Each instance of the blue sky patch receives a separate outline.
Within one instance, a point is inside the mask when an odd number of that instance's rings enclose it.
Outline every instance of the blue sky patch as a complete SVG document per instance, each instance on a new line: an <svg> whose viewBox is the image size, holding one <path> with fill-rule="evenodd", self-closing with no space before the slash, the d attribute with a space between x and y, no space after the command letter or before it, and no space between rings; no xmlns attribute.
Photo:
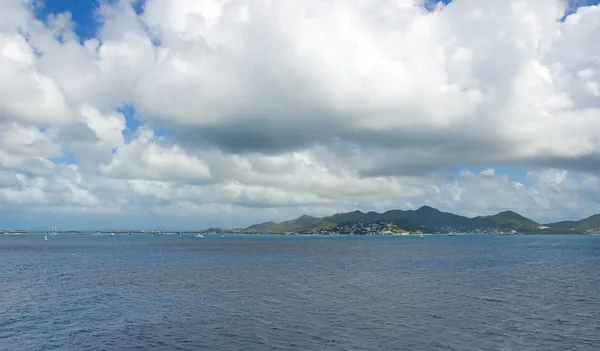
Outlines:
<svg viewBox="0 0 600 351"><path fill-rule="evenodd" d="M125 105L118 109L118 112L122 114L125 118L126 124L126 128L123 133L126 142L130 141L139 127L143 126L143 124L140 120L138 115L136 114L136 110L134 106L130 105Z"/></svg>
<svg viewBox="0 0 600 351"><path fill-rule="evenodd" d="M130 142L133 137L138 129L143 126L147 125L154 131L154 135L158 137L164 137L170 135L172 132L168 129L159 127L155 125L150 125L145 123L144 118L137 112L136 108L132 105L127 104L119 108L118 111L120 113L125 117L126 123L126 128L123 133L126 142Z"/></svg>
<svg viewBox="0 0 600 351"><path fill-rule="evenodd" d="M95 37L99 26L99 24L96 18L96 9L98 5L98 0L47 0L41 2L41 6L36 13L36 17L45 23L49 14L56 14L66 12L70 12L72 16L72 20L75 25L74 29L76 33L82 41Z"/></svg>
<svg viewBox="0 0 600 351"><path fill-rule="evenodd" d="M96 13L100 0L46 0L40 2L40 6L36 12L36 17L45 23L49 14L55 14L67 12L71 13L73 21L75 25L74 31L82 41L96 37L98 29L100 25ZM133 9L138 15L143 12L145 0L137 0L132 5ZM104 3L111 3L117 0L103 0Z"/></svg>
<svg viewBox="0 0 600 351"><path fill-rule="evenodd" d="M475 166L471 165L457 165L453 169L443 173L442 175L449 177L459 177L462 171L469 171L477 175L484 171L488 169L494 169L494 173L496 176L503 175L508 175L510 180L514 182L519 182L525 184L527 183L527 169L524 167L515 166L493 165L479 165Z"/></svg>
<svg viewBox="0 0 600 351"><path fill-rule="evenodd" d="M73 153L71 150L70 146L66 145L63 148L63 152L62 156L48 159L56 164L79 164L79 160L78 159Z"/></svg>
<svg viewBox="0 0 600 351"><path fill-rule="evenodd" d="M436 0L427 0L423 2L423 7L429 11L434 11L438 3L442 3L445 5L446 5L452 2L452 0L440 0L442 1Z"/></svg>

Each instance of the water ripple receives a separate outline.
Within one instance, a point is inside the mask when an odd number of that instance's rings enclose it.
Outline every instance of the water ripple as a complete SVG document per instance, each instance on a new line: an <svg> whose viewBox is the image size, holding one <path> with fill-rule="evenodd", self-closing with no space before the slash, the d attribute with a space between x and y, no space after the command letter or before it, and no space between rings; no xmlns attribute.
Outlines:
<svg viewBox="0 0 600 351"><path fill-rule="evenodd" d="M458 240L449 237L401 238L238 237L197 239L187 237L101 236L57 236L48 241L26 236L0 236L0 346L0 350L388 350L407 349L430 350L600 350L600 304L597 299L600 283L597 272L600 262L600 237L562 236L465 237Z"/></svg>

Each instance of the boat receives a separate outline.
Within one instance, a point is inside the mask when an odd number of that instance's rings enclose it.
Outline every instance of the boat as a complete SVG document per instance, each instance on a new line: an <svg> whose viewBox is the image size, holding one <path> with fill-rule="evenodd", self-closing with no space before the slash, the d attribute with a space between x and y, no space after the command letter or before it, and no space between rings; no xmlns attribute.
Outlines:
<svg viewBox="0 0 600 351"><path fill-rule="evenodd" d="M57 229L55 225L54 228L53 228L51 233L49 234L53 236L58 235Z"/></svg>
<svg viewBox="0 0 600 351"><path fill-rule="evenodd" d="M420 232L419 237L423 238L421 237L424 237L423 233L421 233Z"/></svg>
<svg viewBox="0 0 600 351"><path fill-rule="evenodd" d="M116 233L112 232L111 231L110 236L115 236L115 234Z"/></svg>
<svg viewBox="0 0 600 351"><path fill-rule="evenodd" d="M460 234L456 232L451 232L450 231L449 236L459 236Z"/></svg>
<svg viewBox="0 0 600 351"><path fill-rule="evenodd" d="M205 237L201 234L199 233L194 237L199 238L203 238Z"/></svg>
<svg viewBox="0 0 600 351"><path fill-rule="evenodd" d="M47 238L47 234L44 235L44 240L49 240Z"/></svg>

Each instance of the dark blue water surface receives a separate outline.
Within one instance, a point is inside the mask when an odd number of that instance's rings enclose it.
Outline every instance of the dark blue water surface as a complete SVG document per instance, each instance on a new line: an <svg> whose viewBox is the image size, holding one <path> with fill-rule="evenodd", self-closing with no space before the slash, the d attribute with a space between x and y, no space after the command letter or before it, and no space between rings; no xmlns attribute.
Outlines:
<svg viewBox="0 0 600 351"><path fill-rule="evenodd" d="M49 236L46 242L40 235L0 236L0 350L402 350L600 350L600 236L523 236L329 237L243 236L215 237L120 235L114 237L73 235Z"/></svg>

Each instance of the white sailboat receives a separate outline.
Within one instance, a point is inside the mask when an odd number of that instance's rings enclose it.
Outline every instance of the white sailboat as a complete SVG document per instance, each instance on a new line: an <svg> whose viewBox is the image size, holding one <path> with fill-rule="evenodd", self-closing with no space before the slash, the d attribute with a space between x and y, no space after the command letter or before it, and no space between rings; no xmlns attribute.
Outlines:
<svg viewBox="0 0 600 351"><path fill-rule="evenodd" d="M50 235L58 235L57 228L55 225Z"/></svg>
<svg viewBox="0 0 600 351"><path fill-rule="evenodd" d="M44 240L49 240L47 238L47 234L44 235Z"/></svg>

